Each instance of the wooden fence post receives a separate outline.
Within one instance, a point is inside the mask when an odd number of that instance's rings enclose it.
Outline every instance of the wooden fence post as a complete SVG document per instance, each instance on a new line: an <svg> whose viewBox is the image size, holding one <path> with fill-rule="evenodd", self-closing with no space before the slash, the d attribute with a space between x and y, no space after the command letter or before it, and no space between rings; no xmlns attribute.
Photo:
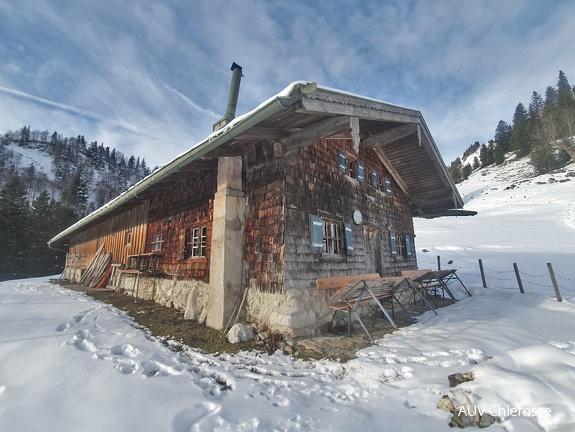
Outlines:
<svg viewBox="0 0 575 432"><path fill-rule="evenodd" d="M441 260L439 254L437 257L437 266L438 270L441 270Z"/></svg>
<svg viewBox="0 0 575 432"><path fill-rule="evenodd" d="M478 259L479 265L482 281L482 283L484 288L487 288L486 280L483 266L482 261L482 259Z"/></svg>
<svg viewBox="0 0 575 432"><path fill-rule="evenodd" d="M555 276L551 263L547 263L548 270L550 275L553 286L556 296L558 302L562 302L562 299Z"/></svg>
<svg viewBox="0 0 575 432"><path fill-rule="evenodd" d="M513 265L515 272L517 280L519 287L521 293L524 293L524 291L517 264L515 263L513 263Z"/></svg>

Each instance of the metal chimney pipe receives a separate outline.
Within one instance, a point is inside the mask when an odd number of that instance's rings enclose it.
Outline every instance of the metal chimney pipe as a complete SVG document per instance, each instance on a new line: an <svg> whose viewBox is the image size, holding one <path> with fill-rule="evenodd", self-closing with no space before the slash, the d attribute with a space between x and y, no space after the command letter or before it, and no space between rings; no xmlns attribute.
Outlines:
<svg viewBox="0 0 575 432"><path fill-rule="evenodd" d="M213 124L213 130L215 131L223 127L232 121L235 117L239 92L240 83L242 75L242 67L237 64L233 62L231 69L233 73L230 88L228 102L225 115L222 119Z"/></svg>
<svg viewBox="0 0 575 432"><path fill-rule="evenodd" d="M235 118L240 85L242 74L242 67L237 64L233 62L231 69L233 73L230 88L228 102L226 110L225 119L229 122Z"/></svg>

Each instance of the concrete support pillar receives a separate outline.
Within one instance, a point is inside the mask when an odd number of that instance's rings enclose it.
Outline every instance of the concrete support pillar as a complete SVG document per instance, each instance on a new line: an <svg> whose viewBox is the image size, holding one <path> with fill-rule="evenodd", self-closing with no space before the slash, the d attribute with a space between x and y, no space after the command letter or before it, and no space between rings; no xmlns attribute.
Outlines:
<svg viewBox="0 0 575 432"><path fill-rule="evenodd" d="M223 157L218 160L217 190L214 200L212 235L211 244L209 294L206 324L211 327L220 330L225 328L240 297L242 289L242 280L244 229L245 201L242 180L242 157Z"/></svg>

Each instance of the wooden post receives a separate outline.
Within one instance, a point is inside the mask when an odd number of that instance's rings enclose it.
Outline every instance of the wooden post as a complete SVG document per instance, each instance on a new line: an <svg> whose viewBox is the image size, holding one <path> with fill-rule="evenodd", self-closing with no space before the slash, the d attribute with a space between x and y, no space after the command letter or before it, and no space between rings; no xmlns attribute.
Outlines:
<svg viewBox="0 0 575 432"><path fill-rule="evenodd" d="M437 266L438 270L441 270L441 259L439 255L437 257Z"/></svg>
<svg viewBox="0 0 575 432"><path fill-rule="evenodd" d="M519 287L521 293L524 293L524 291L517 264L515 263L513 263L513 265L518 283Z"/></svg>
<svg viewBox="0 0 575 432"><path fill-rule="evenodd" d="M548 270L550 275L553 286L556 296L558 302L562 302L562 299L555 276L551 263L547 263Z"/></svg>
<svg viewBox="0 0 575 432"><path fill-rule="evenodd" d="M482 283L484 288L487 288L486 280L483 266L482 261L482 259L478 259L479 265L482 281Z"/></svg>

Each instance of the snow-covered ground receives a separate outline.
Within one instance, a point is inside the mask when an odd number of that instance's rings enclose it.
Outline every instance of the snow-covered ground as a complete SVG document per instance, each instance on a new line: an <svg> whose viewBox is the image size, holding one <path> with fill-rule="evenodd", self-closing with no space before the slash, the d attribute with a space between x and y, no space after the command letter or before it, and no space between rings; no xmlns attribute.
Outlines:
<svg viewBox="0 0 575 432"><path fill-rule="evenodd" d="M418 264L420 268L437 268L437 256L440 256L442 268L459 268L458 274L473 285L482 286L478 260L482 260L488 287L519 289L513 265L517 264L525 291L552 294L553 290L547 263L551 263L562 295L575 296L575 164L570 164L560 172L532 177L532 168L525 158L502 166L486 168L475 172L457 187L465 202L465 209L477 211L478 215L471 217L448 217L430 220L416 219L415 224Z"/></svg>
<svg viewBox="0 0 575 432"><path fill-rule="evenodd" d="M450 218L416 221L419 267L435 267L437 255L441 255L444 268L451 259L473 294L446 308L421 316L418 324L394 332L358 354L358 358L343 364L331 361L300 361L279 353L272 355L250 352L233 355L206 355L190 349L174 350L134 326L132 320L122 312L79 293L52 285L43 279L0 282L0 431L7 431L229 431L447 431L450 414L435 408L442 394L468 398L475 409L486 410L504 421L489 428L493 431L574 431L575 425L575 320L573 199L575 182L547 183L549 176L521 183L513 189L504 189L522 180L497 180L493 171L484 176L475 175L460 188L470 209L481 212L473 218ZM547 276L535 285L525 283L526 295L513 288L514 275L505 274L515 261L523 271L535 274L550 261L558 274L564 301L556 302ZM475 379L450 390L447 375L472 371ZM476 259L484 259L490 288L482 289ZM553 177L565 179L565 173Z"/></svg>

